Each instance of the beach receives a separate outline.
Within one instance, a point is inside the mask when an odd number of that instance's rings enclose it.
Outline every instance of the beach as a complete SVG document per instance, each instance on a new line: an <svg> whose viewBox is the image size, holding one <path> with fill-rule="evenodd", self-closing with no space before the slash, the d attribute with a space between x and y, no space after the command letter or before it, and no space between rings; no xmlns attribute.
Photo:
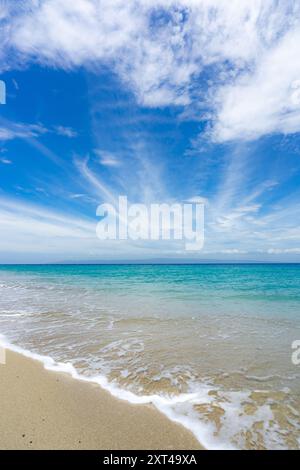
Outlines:
<svg viewBox="0 0 300 470"><path fill-rule="evenodd" d="M45 370L41 363L10 351L6 351L6 365L0 364L0 391L1 409L0 432L0 449L192 449L199 449L200 445L190 432L179 425L170 421L150 405L132 405L113 397L97 385L82 382L73 379L66 374Z"/></svg>

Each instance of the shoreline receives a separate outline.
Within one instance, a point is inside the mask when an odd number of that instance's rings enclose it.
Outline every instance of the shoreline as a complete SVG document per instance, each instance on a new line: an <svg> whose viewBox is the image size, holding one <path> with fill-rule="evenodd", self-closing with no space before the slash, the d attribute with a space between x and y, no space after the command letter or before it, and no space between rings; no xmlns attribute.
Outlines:
<svg viewBox="0 0 300 470"><path fill-rule="evenodd" d="M0 390L1 410L0 433L0 449L103 449L107 450L144 449L202 449L201 445L191 432L181 425L172 421L150 404L132 404L113 396L98 384L74 379L67 373L46 369L40 360L26 357L21 353L6 348L6 364L0 364Z"/></svg>

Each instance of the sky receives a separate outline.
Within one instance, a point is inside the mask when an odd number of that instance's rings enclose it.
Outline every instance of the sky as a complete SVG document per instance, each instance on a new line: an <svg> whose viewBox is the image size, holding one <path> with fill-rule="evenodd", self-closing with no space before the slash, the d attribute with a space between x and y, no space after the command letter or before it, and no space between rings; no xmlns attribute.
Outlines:
<svg viewBox="0 0 300 470"><path fill-rule="evenodd" d="M145 260L155 259L293 262L300 262L300 4L297 0L181 0L133 0L126 2L118 0L0 0L0 79L6 84L6 104L0 104L0 263L35 263L68 261ZM127 195L129 203L181 203L202 201L205 205L205 243L201 251L187 253L181 240L100 240L96 235L98 204L115 202L119 195Z"/></svg>

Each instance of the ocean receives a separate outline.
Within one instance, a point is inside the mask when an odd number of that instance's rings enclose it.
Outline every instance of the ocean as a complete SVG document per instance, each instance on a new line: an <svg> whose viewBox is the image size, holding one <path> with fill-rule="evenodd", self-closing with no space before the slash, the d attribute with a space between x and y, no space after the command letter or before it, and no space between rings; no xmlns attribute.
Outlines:
<svg viewBox="0 0 300 470"><path fill-rule="evenodd" d="M43 361L46 367L68 372L76 378L98 383L119 398L135 403L151 403L171 419L190 429L201 443L208 449L275 449L300 449L300 366L292 363L292 343L300 338L300 265L286 264L215 264L207 265L29 265L0 266L0 331L2 344Z"/></svg>

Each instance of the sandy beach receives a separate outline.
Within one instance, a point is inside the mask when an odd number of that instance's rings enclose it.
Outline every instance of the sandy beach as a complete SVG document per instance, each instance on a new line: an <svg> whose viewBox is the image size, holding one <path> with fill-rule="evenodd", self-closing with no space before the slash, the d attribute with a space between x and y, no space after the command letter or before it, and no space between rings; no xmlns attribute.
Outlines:
<svg viewBox="0 0 300 470"><path fill-rule="evenodd" d="M200 445L190 432L181 426L171 422L151 406L143 405L132 405L113 397L97 385L77 381L65 374L45 370L42 364L10 351L6 351L6 365L0 364L0 391L1 409L0 432L0 449L199 449Z"/></svg>

